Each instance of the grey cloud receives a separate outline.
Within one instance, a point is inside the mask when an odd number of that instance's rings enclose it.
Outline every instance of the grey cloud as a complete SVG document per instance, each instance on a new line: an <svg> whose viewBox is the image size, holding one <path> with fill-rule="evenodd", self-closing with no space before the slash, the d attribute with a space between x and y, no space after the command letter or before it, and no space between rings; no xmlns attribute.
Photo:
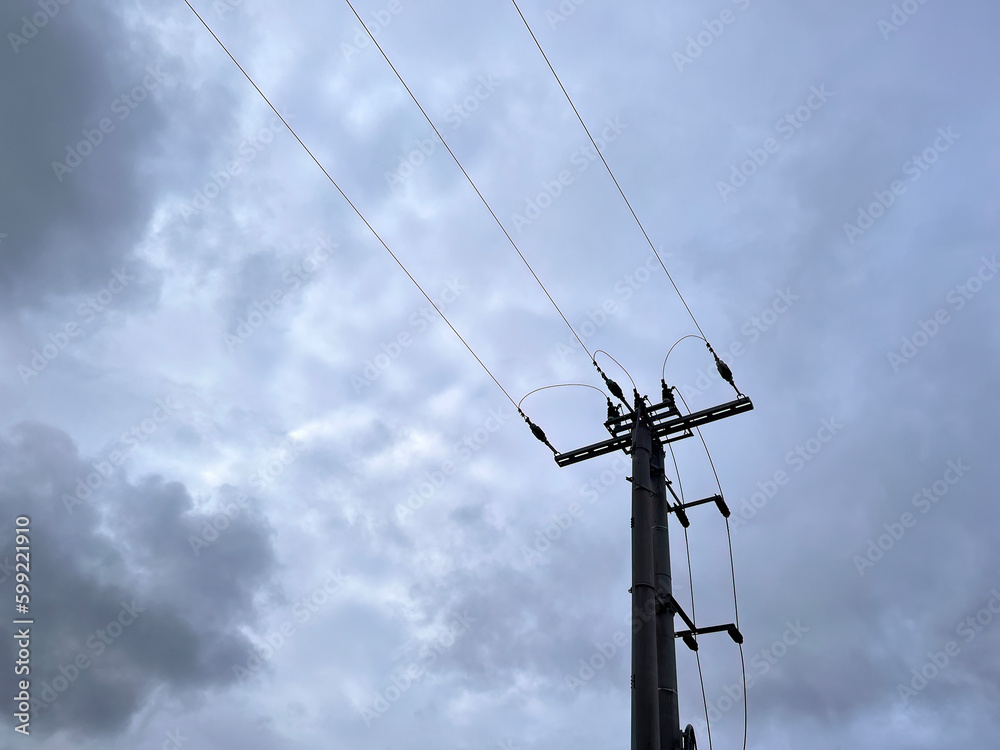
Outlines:
<svg viewBox="0 0 1000 750"><path fill-rule="evenodd" d="M125 727L154 689L165 686L178 693L229 684L234 680L233 668L250 644L235 628L255 625L258 595L273 593L274 561L268 524L254 511L241 515L197 558L188 543L214 516L197 511L183 485L152 476L133 484L120 478L109 479L84 505L67 510L64 495L73 495L78 477L98 476L92 460L81 456L67 434L41 424L23 423L0 442L0 471L3 475L4 557L13 559L13 519L22 514L30 517L32 646L31 675L34 697L52 705L40 705L34 718L42 735L62 728L85 734L118 732ZM13 691L16 650L8 646L1 655L6 690ZM7 599L13 600L14 578L9 576L1 585ZM220 500L231 500L230 493L222 491ZM3 629L11 637L12 625Z"/></svg>

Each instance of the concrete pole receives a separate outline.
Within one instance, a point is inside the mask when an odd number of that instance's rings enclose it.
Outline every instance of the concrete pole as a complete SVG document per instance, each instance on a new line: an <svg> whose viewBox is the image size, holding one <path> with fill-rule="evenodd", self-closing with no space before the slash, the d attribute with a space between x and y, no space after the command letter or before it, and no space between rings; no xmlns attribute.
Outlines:
<svg viewBox="0 0 1000 750"><path fill-rule="evenodd" d="M658 690L658 702L660 737L659 750L679 750L681 739L678 698L678 687L673 612L662 606L657 609L656 624ZM655 581L660 602L669 602L672 589L668 522L666 478L664 468L664 450L659 440L653 440L651 467L653 485L656 490L653 532Z"/></svg>
<svg viewBox="0 0 1000 750"><path fill-rule="evenodd" d="M637 397L635 401L635 420L632 443L632 551L633 579L632 594L633 730L636 750L660 750L657 662L657 646L653 535L653 514L656 492L651 475L652 444L651 427L644 403Z"/></svg>

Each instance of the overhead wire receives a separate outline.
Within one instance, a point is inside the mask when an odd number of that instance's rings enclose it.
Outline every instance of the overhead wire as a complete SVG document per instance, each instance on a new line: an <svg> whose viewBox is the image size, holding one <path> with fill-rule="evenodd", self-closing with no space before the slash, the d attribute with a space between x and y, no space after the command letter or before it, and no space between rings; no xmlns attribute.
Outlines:
<svg viewBox="0 0 1000 750"><path fill-rule="evenodd" d="M637 392L636 384L634 380L630 374L623 365L622 365L611 355L607 352L598 348L594 353L595 358L598 353L602 353L610 359L624 372L631 382L633 387L633 391Z"/></svg>
<svg viewBox="0 0 1000 750"><path fill-rule="evenodd" d="M197 18L338 192L409 279L431 305L504 395L521 414L520 403L515 401L484 362L403 263L284 117L189 0L183 1ZM595 363L594 357L528 262L479 189L401 76L350 1L346 0L352 11L362 24L371 39L446 148L530 272L581 345ZM697 320L677 286L618 182L576 107L548 59L530 26L517 5L516 0L512 1L517 11L599 155L621 195L703 339L707 340ZM730 527L727 518L736 625L739 626L738 603L735 581L735 570ZM746 724L747 708L745 663L741 644L740 651L743 665L744 699L744 750L746 746L747 732ZM721 483L700 428L696 428L707 454L721 494ZM549 388L576 385L592 388L606 396L602 390L586 384L557 384L536 389L525 395ZM685 529L692 600L692 618L694 614L693 581L690 564L690 549ZM707 700L702 676L702 689L707 718ZM690 411L682 394L678 393L686 407ZM699 657L698 666L700 677L702 673ZM677 467L676 460L671 446L671 454ZM709 743L711 748L711 732L709 728Z"/></svg>
<svg viewBox="0 0 1000 750"><path fill-rule="evenodd" d="M728 517L725 518L730 558L734 605L734 617L736 628L739 629L739 607L735 571L735 563L732 542L731 528ZM744 722L743 750L746 750L748 731L748 706L746 673L744 649L742 643L738 646L740 651L743 688ZM697 433L705 451L719 491L720 496L724 495L720 479L710 452L700 427L694 427ZM678 389L677 393L688 412L691 411L682 393Z"/></svg>
<svg viewBox="0 0 1000 750"><path fill-rule="evenodd" d="M189 0L184 0L185 3L270 108L285 126L344 199L404 273L417 288L485 371L510 402L517 407L516 403L496 377L435 302L419 283L346 193L274 105L201 15L193 6Z"/></svg>
<svg viewBox="0 0 1000 750"><path fill-rule="evenodd" d="M585 384L560 384L547 386L531 391L522 398L520 402L515 403L513 399L503 386L442 311L371 224L336 181L283 116L277 109L214 31L188 0L184 0L185 3L236 66L265 102L272 110L344 199L393 259L404 273L438 313L488 375L513 405L521 412L520 405L527 396L538 391L556 387L575 386L589 387L605 395L599 388ZM586 346L535 272L486 200L477 186L427 114L371 33L351 2L347 0L348 4L396 75L415 103L443 143L484 204L515 250L557 311L587 353L594 361L594 357ZM687 304L648 237L647 233L639 222L640 228L660 262L664 270L692 318L692 320L704 339L704 334ZM685 540L687 551L688 566L692 603L692 617L695 617L695 606L693 584L693 576L691 568L690 547L687 531L685 528ZM729 542L734 592L734 605L736 609L736 625L739 626L738 611L738 601L736 597L735 582L735 570L733 561L731 534L727 518L727 533L729 537ZM601 158L637 222L639 221L635 213L602 154ZM696 652L699 675L707 719L708 715L707 698L705 691L703 674L699 656ZM743 666L744 678L744 715L746 720L746 686L745 665L744 661ZM606 352L602 352L618 365L632 381L634 388L635 384L630 375L614 358ZM559 83L579 118L579 113L559 80ZM707 452L709 451L699 428L698 433ZM710 725L708 729L709 745L711 750L712 744ZM676 458L671 446L671 454L674 461L675 469L677 468ZM746 722L745 720L744 737L744 750L746 746ZM718 475L712 461L712 467L718 484ZM743 649L740 645L741 661L743 663ZM580 118L581 123L586 130L585 122ZM518 14L525 20L518 7ZM588 134L593 142L593 138L587 129ZM549 62L550 68L555 75L554 70ZM538 46L544 57L544 51ZM529 26L528 31L534 36ZM710 463L712 457L708 452ZM683 489L681 485L682 498L683 496ZM678 481L680 484L680 478L678 473ZM688 408L686 402L684 407ZM595 150L597 147L594 141Z"/></svg>
<svg viewBox="0 0 1000 750"><path fill-rule="evenodd" d="M670 348L665 356L661 370L661 378L665 378L665 367L668 359L674 348L682 341L688 338L698 338L708 344L707 340L702 336L694 334L687 334L676 341Z"/></svg>
<svg viewBox="0 0 1000 750"><path fill-rule="evenodd" d="M563 312L521 251L514 240L472 178L402 76L354 6L352 0L345 0L357 19L362 25L371 40L400 82L470 184L515 251L565 323L582 347L593 360L593 356L582 339Z"/></svg>
<svg viewBox="0 0 1000 750"><path fill-rule="evenodd" d="M511 0L524 25L553 75L576 116L582 126L634 219L650 248L653 252L699 333L707 342L707 338L698 321L669 271L619 182L569 93L554 68L533 30L518 5L517 0Z"/></svg>
<svg viewBox="0 0 1000 750"><path fill-rule="evenodd" d="M692 621L697 622L696 614L690 542L687 526L683 526L687 563L691 604L691 615ZM709 712L702 666L700 660L700 651L695 651L696 660L703 701L709 744L709 750L713 748ZM677 481L680 498L683 504L685 497L679 467L673 445L668 443ZM693 636L697 643L697 635Z"/></svg>
<svg viewBox="0 0 1000 750"><path fill-rule="evenodd" d="M592 385L580 383L565 383L561 384L556 384L539 387L530 391L517 402L517 406L519 409L522 402L529 396L537 392L548 389L563 387L583 387L592 389L597 391L610 400L607 394L603 390Z"/></svg>

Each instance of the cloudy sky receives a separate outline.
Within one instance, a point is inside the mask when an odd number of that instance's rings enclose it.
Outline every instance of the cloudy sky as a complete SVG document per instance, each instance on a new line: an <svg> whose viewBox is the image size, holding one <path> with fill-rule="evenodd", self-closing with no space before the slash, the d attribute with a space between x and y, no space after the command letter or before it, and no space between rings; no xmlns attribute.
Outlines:
<svg viewBox="0 0 1000 750"><path fill-rule="evenodd" d="M627 748L629 720L630 501L623 453L559 469L512 405L182 1L12 0L0 8L0 328L0 496L2 748L149 750L156 748ZM537 0L521 7L703 330L756 408L703 430L731 509L752 748L925 748L991 745L1000 731L1000 559L995 540L999 293L996 5L986 0L818 3L717 0L680 4ZM595 352L610 376L657 399L666 351L695 328L511 3L360 0L357 9L590 352ZM197 0L198 10L514 400L556 382L604 386L587 356L345 3ZM715 748L743 746L740 651L724 634L700 638L705 700L692 652L678 647L681 714L707 748L706 703ZM712 506L691 510L690 556L699 625L734 620L726 525ZM580 387L537 392L522 404L559 451L604 439L605 399ZM16 734L15 533L17 518L30 518L31 735ZM665 373L695 411L733 398L701 341L688 337L672 351ZM689 500L718 491L698 439L677 442L669 470ZM672 520L675 595L692 607L683 534Z"/></svg>

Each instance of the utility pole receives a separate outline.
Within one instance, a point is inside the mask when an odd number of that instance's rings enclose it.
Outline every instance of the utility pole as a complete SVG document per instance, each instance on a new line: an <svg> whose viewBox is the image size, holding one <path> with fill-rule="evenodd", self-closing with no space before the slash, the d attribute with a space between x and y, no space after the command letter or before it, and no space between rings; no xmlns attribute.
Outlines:
<svg viewBox="0 0 1000 750"><path fill-rule="evenodd" d="M662 401L654 405L634 390L634 405L629 406L619 385L597 368L612 394L630 410L625 416L609 399L606 426L612 438L565 453L556 452L542 431L521 411L533 434L553 451L557 465L565 466L620 450L632 455L632 476L625 478L632 483L632 622L632 750L695 750L694 729L689 723L683 732L680 727L675 640L680 637L691 650L698 650L696 635L726 631L737 644L744 639L734 623L698 628L672 595L668 518L672 511L685 528L690 524L685 509L713 502L725 518L731 514L721 494L685 503L674 492L665 472L663 444L692 436L694 428L753 409L752 401L737 390L738 399L685 415L678 411L672 389L662 380ZM715 356L720 374L735 388L728 366ZM675 633L673 615L681 616L688 629Z"/></svg>
<svg viewBox="0 0 1000 750"><path fill-rule="evenodd" d="M653 534L657 604L657 616L655 622L657 648L658 708L660 716L660 742L657 750L673 750L681 747L681 732L680 727L674 627L667 604L672 598L672 590L666 486L663 445L658 441L652 441L652 477L656 491L653 516Z"/></svg>
<svg viewBox="0 0 1000 750"><path fill-rule="evenodd" d="M633 568L632 601L632 635L635 750L660 750L660 712L658 706L658 666L657 647L662 645L657 642L655 567L653 541L653 518L657 495L651 468L653 457L652 427L645 412L645 405L637 395L635 402L635 419L631 446L633 462L632 487L632 562ZM669 727L662 727L666 735L672 733Z"/></svg>

